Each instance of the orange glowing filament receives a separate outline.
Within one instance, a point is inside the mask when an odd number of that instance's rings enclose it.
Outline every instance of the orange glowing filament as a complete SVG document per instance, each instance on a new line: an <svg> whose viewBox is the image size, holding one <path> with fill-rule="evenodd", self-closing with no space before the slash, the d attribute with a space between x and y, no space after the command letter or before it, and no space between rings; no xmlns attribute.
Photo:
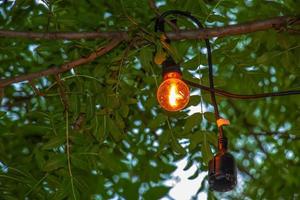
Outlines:
<svg viewBox="0 0 300 200"><path fill-rule="evenodd" d="M169 99L169 103L172 107L176 107L178 104L178 100L183 99L183 98L178 92L177 88L175 84L172 84L170 88Z"/></svg>

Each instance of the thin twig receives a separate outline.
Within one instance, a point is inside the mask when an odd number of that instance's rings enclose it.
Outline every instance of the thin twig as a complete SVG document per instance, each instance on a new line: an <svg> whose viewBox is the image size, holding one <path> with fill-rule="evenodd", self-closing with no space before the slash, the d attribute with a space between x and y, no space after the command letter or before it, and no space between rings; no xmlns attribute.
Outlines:
<svg viewBox="0 0 300 200"><path fill-rule="evenodd" d="M210 11L206 18L205 17L204 23L207 22L207 21L213 12L213 10L215 10L220 4L223 0L219 0L216 4Z"/></svg>
<svg viewBox="0 0 300 200"><path fill-rule="evenodd" d="M94 77L88 75L80 74L76 74L74 75L66 76L60 79L63 81L69 79L76 78L80 77L93 80L97 81L99 84L102 84L101 80L98 79ZM55 82L47 88L46 91L48 91L52 88L57 84L59 83Z"/></svg>
<svg viewBox="0 0 300 200"><path fill-rule="evenodd" d="M300 46L300 45L296 45L296 46L291 47L287 49L276 54L270 58L270 60L273 59L273 58L278 56L284 53L288 53L287 52L292 50L295 49L299 48Z"/></svg>
<svg viewBox="0 0 300 200"><path fill-rule="evenodd" d="M68 96L66 94L65 88L63 84L59 75L55 75L55 78L57 82L59 87L58 87L60 95L61 100L63 105L64 105L64 110L65 112L69 110L69 103Z"/></svg>
<svg viewBox="0 0 300 200"><path fill-rule="evenodd" d="M49 120L54 134L56 137L57 133L54 122L52 114L49 114L48 117Z"/></svg>
<svg viewBox="0 0 300 200"><path fill-rule="evenodd" d="M84 123L86 117L86 113L81 112L78 116L74 122L72 127L73 127L74 130L80 130L82 127Z"/></svg>
<svg viewBox="0 0 300 200"><path fill-rule="evenodd" d="M45 96L45 94L39 91L39 90L34 84L32 81L29 81L30 86L32 87L36 95L41 96Z"/></svg>
<svg viewBox="0 0 300 200"><path fill-rule="evenodd" d="M27 197L41 182L42 184L42 181L46 179L49 174L47 173L32 187L28 192L25 193L27 194L23 195Z"/></svg>
<svg viewBox="0 0 300 200"><path fill-rule="evenodd" d="M67 155L68 169L69 175L71 180L71 184L72 192L74 199L76 200L75 190L74 188L73 177L71 167L70 149L69 138L69 127L68 116L69 118L68 113L68 111L65 112L66 122L66 151Z"/></svg>
<svg viewBox="0 0 300 200"><path fill-rule="evenodd" d="M18 179L7 175L0 174L0 177L6 178L12 180L22 183L24 183L24 181Z"/></svg>

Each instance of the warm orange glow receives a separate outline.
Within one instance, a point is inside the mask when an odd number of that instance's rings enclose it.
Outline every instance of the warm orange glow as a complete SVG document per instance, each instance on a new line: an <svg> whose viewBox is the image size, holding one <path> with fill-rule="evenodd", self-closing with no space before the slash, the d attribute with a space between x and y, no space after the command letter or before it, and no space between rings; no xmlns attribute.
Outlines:
<svg viewBox="0 0 300 200"><path fill-rule="evenodd" d="M162 82L158 89L157 94L157 98L159 103L165 110L170 111L178 111L182 109L188 104L190 95L189 88L181 79L181 75L179 73L175 72L170 72L172 73L167 73L164 77L165 80Z"/></svg>

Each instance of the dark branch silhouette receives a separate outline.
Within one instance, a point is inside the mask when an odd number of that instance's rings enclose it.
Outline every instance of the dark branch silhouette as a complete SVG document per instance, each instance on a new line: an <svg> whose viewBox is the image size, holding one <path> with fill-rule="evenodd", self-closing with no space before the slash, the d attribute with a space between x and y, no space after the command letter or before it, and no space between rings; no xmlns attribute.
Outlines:
<svg viewBox="0 0 300 200"><path fill-rule="evenodd" d="M171 32L166 33L167 37L172 40L176 40L191 39L189 40L202 39L216 37L223 37L233 35L237 35L244 34L272 29L289 32L287 26L295 24L300 24L300 17L294 17L282 16L280 17L276 17L264 20L258 20L250 22L213 28L205 28L201 30L198 29L194 30L183 30ZM38 32L20 31L4 30L0 30L0 37L13 38L43 39L44 40L66 40L89 39L109 39L118 38L124 40L128 40L129 36L128 32L122 31L93 32Z"/></svg>

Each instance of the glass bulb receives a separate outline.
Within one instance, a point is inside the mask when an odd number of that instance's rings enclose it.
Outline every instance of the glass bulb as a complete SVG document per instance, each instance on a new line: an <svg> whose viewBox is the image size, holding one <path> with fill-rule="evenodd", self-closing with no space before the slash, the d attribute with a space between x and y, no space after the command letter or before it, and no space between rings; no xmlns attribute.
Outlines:
<svg viewBox="0 0 300 200"><path fill-rule="evenodd" d="M159 103L165 110L170 111L178 111L182 109L187 105L189 101L190 95L189 87L181 80L181 74L177 72L169 72L164 75L164 80L160 85L157 92L157 98Z"/></svg>

